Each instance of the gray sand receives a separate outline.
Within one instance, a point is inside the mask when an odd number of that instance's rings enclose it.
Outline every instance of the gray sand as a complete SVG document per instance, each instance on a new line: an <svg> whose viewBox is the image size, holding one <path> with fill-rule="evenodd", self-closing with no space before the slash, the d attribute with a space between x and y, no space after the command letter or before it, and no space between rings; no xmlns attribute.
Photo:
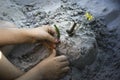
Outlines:
<svg viewBox="0 0 120 80"><path fill-rule="evenodd" d="M83 8L86 10L91 12L95 17L96 18L101 20L106 26L101 26L93 28L96 39L98 46L98 51L96 59L93 64L89 65L86 65L83 69L79 69L75 67L72 67L72 72L66 76L63 80L119 80L120 76L120 49L120 42L119 44L120 38L120 32L119 34L120 28L120 5L119 7L120 1L118 0L1 0L0 3L0 19L2 20L6 20L15 23L19 28L24 27L28 28L37 27L38 25L49 24L53 24L55 23L64 21L63 19L71 20L70 17L74 19L75 20L80 20L80 16L78 12L79 8ZM18 45L10 52L15 54L14 55L10 54L8 57L10 61L22 70L28 70L33 66L40 61L41 61L41 58L48 56L46 55L42 56L40 55L43 55L37 52L41 52L46 53L45 51L45 47L40 47L43 45L39 44L41 45L35 44L37 45L31 44L25 44L23 45ZM34 47L34 46L39 46L37 47L42 49L40 50ZM24 49L21 47L25 47ZM33 50L33 52L30 51Z"/></svg>

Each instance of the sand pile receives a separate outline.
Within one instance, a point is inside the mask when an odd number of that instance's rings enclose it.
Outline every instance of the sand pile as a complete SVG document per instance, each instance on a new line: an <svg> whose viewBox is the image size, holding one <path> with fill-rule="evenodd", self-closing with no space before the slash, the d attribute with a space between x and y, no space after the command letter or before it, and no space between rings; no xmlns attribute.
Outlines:
<svg viewBox="0 0 120 80"><path fill-rule="evenodd" d="M63 79L61 80L119 80L120 76L120 72L119 74L120 68L120 57L119 53L120 43L119 45L120 38L119 33L120 29L119 25L120 25L119 19L120 21L120 11L119 0L114 1L112 0L105 0L107 1L101 0L102 1L94 0L90 0L92 1L86 0L52 0L54 1L48 0L6 0L2 1L0 1L0 19L10 21L16 24L20 28L24 27L29 28L37 27L38 25L49 24L57 24L60 28L60 32L61 30L62 38L61 36L62 43L59 45L57 50L59 54L64 54L68 56L69 57L72 64L72 71ZM45 54L43 53L48 53L47 49L41 44L21 44L23 45L18 45L13 49L8 57L10 61L22 70L28 71L26 70L28 70L35 65L49 54ZM102 22L96 22L98 26L88 25L90 26L85 25L78 30L74 36L70 37L66 34L66 29L69 29L69 23L73 20L79 24L83 21L82 19L83 13L80 9L85 10L91 12L97 20L99 20ZM90 64L93 63L92 65L86 65L90 60ZM81 65L85 65L82 68L81 70ZM97 54L97 58L95 52L98 51ZM91 55L87 58L86 55ZM97 43L98 45L99 46L95 47ZM81 59L81 53L82 54L82 58L84 59Z"/></svg>

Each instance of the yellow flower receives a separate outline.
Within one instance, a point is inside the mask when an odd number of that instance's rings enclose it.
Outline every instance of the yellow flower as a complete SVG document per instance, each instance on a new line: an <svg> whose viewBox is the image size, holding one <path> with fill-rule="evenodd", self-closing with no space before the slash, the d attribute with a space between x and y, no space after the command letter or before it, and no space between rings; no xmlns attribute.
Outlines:
<svg viewBox="0 0 120 80"><path fill-rule="evenodd" d="M85 15L85 17L88 18L86 19L90 21L93 20L94 17L88 12L86 12Z"/></svg>

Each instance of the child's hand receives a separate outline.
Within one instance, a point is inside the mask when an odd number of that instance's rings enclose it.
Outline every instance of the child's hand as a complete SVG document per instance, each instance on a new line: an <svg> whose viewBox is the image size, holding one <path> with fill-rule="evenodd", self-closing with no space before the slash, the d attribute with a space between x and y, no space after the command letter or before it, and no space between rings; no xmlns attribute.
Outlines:
<svg viewBox="0 0 120 80"><path fill-rule="evenodd" d="M48 26L44 26L40 27L34 28L29 31L31 38L32 36L33 42L40 41L49 45L54 48L56 46L53 44L58 43L58 41L54 36L56 33L55 28ZM52 44L54 45L51 45Z"/></svg>
<svg viewBox="0 0 120 80"><path fill-rule="evenodd" d="M46 40L51 42L56 43L56 38L55 40L54 34L56 34L56 32L54 28L49 26L41 26L43 27L32 28L29 32L31 37L35 40L43 41Z"/></svg>

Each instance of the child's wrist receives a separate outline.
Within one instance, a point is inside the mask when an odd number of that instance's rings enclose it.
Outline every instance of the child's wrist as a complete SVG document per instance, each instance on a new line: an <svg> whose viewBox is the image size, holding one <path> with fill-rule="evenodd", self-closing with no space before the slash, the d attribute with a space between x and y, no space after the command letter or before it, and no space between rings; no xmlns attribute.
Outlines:
<svg viewBox="0 0 120 80"><path fill-rule="evenodd" d="M25 29L23 30L26 37L26 42L31 43L35 43L36 41L32 34L32 33L31 29Z"/></svg>

